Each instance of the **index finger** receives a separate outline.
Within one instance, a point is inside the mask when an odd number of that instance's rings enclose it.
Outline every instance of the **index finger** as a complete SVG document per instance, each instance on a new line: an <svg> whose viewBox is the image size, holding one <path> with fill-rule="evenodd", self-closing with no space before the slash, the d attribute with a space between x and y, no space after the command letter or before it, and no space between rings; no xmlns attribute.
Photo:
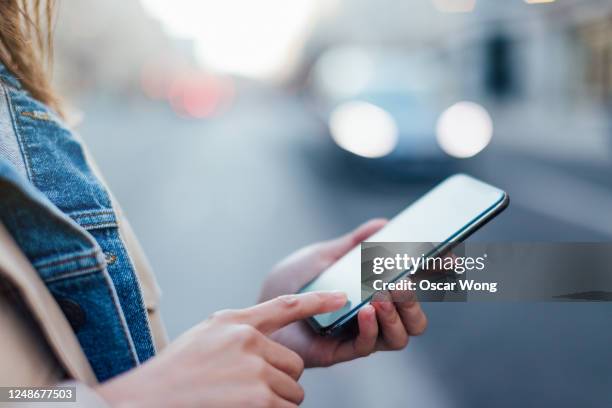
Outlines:
<svg viewBox="0 0 612 408"><path fill-rule="evenodd" d="M302 294L284 295L248 308L244 309L245 323L249 324L256 328L264 334L268 334L277 330L293 322L315 315L330 312L338 309L345 305L347 300L346 294L342 292L311 292Z"/></svg>

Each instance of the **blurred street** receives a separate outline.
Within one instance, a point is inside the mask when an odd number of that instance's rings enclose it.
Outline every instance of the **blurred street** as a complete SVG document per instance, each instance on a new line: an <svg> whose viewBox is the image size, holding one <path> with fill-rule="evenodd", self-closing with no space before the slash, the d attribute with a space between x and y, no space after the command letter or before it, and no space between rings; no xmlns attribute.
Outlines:
<svg viewBox="0 0 612 408"><path fill-rule="evenodd" d="M371 217L392 216L437 182L437 180L391 181L348 171L316 119L299 100L276 90L259 89L244 93L230 112L209 121L180 120L172 111L159 103L99 98L82 100L86 118L79 130L88 143L117 198L121 202L154 266L163 290L162 311L172 338L218 309L245 307L256 301L260 284L275 262L301 246L342 234ZM337 406L506 407L529 405L566 407L607 405L612 402L612 350L612 311L609 304L464 304L444 303L424 305L430 320L428 332L400 353L382 353L363 360L334 367L307 371L303 381L307 392L306 407ZM507 189L513 199L509 209L472 238L486 240L567 241L609 240L612 235L611 218L592 219L594 212L581 211L580 202L610 208L612 193L608 177L598 177L597 169L582 168L582 173L535 161L490 149L464 170Z"/></svg>

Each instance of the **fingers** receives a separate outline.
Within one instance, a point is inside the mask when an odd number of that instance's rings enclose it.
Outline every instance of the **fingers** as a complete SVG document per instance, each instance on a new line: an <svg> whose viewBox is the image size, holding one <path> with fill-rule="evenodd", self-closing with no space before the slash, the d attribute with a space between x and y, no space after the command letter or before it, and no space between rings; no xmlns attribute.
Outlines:
<svg viewBox="0 0 612 408"><path fill-rule="evenodd" d="M398 312L404 327L408 334L412 336L416 336L422 334L425 330L427 326L427 319L416 297L415 291L391 291L391 297Z"/></svg>
<svg viewBox="0 0 612 408"><path fill-rule="evenodd" d="M270 364L288 375L295 380L298 380L302 374L304 369L304 363L301 357L293 351L269 339L264 337L265 339L263 354L264 359Z"/></svg>
<svg viewBox="0 0 612 408"><path fill-rule="evenodd" d="M338 309L345 305L347 300L345 293L339 292L312 292L303 294L284 295L243 310L240 313L240 322L249 324L266 334L273 332L293 322L315 315L330 312Z"/></svg>
<svg viewBox="0 0 612 408"><path fill-rule="evenodd" d="M356 354L362 356L366 356L372 353L374 350L379 331L379 327L376 320L375 311L371 305L366 305L358 314L359 333L354 341L354 345Z"/></svg>
<svg viewBox="0 0 612 408"><path fill-rule="evenodd" d="M266 374L270 389L281 398L291 403L299 404L303 401L304 395L304 390L296 381L284 372L270 365L266 365Z"/></svg>
<svg viewBox="0 0 612 408"><path fill-rule="evenodd" d="M388 221L385 219L380 218L378 219L373 219L366 222L352 231L338 238L328 242L329 248L328 248L331 252L333 257L338 258L344 255L357 245L377 232L385 226Z"/></svg>
<svg viewBox="0 0 612 408"><path fill-rule="evenodd" d="M359 357L363 357L372 353L375 349L377 341L379 329L376 319L376 311L372 305L366 305L359 311L358 316L359 333L356 338L340 343L334 353L331 363L336 363L351 360Z"/></svg>
<svg viewBox="0 0 612 408"><path fill-rule="evenodd" d="M407 331L395 305L390 297L386 300L378 301L373 303L376 310L376 313L381 332L384 340L389 349L396 350L403 349L408 343L409 339Z"/></svg>

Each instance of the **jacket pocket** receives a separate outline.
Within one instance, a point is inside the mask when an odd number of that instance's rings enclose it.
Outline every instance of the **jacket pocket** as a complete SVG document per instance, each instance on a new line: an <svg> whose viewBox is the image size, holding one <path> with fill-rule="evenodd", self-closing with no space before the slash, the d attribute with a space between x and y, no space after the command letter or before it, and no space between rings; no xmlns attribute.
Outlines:
<svg viewBox="0 0 612 408"><path fill-rule="evenodd" d="M132 259L120 235L119 227L114 210L110 208L97 209L69 213L70 217L74 220L93 237L103 252L105 259L106 268L116 291L120 306L128 326L134 346L137 352L139 362L143 362L155 354L155 348L146 306L142 282L137 273Z"/></svg>

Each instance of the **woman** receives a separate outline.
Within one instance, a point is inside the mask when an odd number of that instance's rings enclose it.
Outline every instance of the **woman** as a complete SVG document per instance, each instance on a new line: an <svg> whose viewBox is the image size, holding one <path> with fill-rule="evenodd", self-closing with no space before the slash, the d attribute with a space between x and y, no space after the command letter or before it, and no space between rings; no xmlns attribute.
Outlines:
<svg viewBox="0 0 612 408"><path fill-rule="evenodd" d="M304 395L298 381L304 367L326 366L364 356L376 351L405 348L409 336L422 333L427 321L418 303L411 299L396 304L381 302L364 307L358 315L359 333L355 338L345 340L317 337L301 320L308 316L338 309L347 301L343 293L320 293L290 295L340 257L383 226L385 220L372 220L345 236L302 249L280 263L264 282L260 304L250 308L218 312L168 345L157 308L159 292L152 273L130 227L79 140L62 119L62 107L44 72L51 49L49 30L53 6L50 1L4 0L0 11L0 322L3 328L0 337L0 385L29 386L71 384L77 387L78 404L116 405L242 407L255 406L293 407L301 402Z"/></svg>

